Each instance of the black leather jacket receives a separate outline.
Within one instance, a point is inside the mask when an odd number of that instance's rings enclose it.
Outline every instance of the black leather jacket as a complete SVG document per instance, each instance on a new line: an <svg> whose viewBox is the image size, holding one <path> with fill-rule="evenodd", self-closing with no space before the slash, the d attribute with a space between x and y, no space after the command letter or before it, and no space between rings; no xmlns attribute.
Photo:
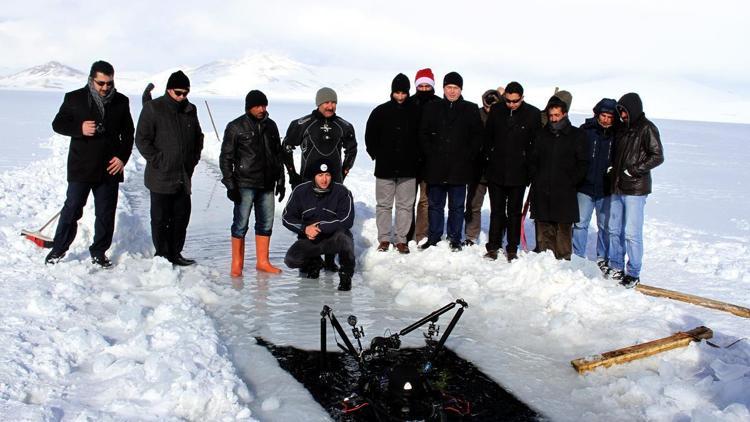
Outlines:
<svg viewBox="0 0 750 422"><path fill-rule="evenodd" d="M229 191L239 188L272 189L279 184L283 185L285 181L281 159L281 141L276 123L267 116L260 121L256 120L246 114L237 118L228 124L225 130L219 160L220 168L223 176L222 182Z"/></svg>
<svg viewBox="0 0 750 422"><path fill-rule="evenodd" d="M664 162L663 148L660 139L659 132L655 125L646 118L640 105L640 100L631 99L626 95L620 101L618 105L626 109L631 117L630 124L624 123L616 136L612 175L612 193L623 195L648 195L652 190L651 170Z"/></svg>

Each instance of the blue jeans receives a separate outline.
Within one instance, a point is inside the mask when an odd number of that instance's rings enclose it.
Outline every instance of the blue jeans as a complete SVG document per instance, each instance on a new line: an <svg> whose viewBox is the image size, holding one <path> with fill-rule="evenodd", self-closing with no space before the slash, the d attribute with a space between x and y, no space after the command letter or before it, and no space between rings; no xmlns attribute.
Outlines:
<svg viewBox="0 0 750 422"><path fill-rule="evenodd" d="M608 227L610 240L609 255L609 266L614 269L619 270L625 269L627 274L633 277L639 277L642 264L643 250L643 235L644 211L647 195L640 196L628 195L611 195L610 215ZM627 268L623 265L626 252L628 257Z"/></svg>
<svg viewBox="0 0 750 422"><path fill-rule="evenodd" d="M428 218L429 228L428 241L434 244L441 240L444 230L444 210L447 195L448 203L447 237L450 242L461 242L462 232L464 217L464 207L467 189L467 185L430 184L428 188Z"/></svg>
<svg viewBox="0 0 750 422"><path fill-rule="evenodd" d="M597 237L596 250L597 260L609 260L609 247L608 220L610 212L610 196L595 199L585 193L578 192L577 196L579 211L579 222L574 224L573 229L573 252L582 258L586 258L586 249L588 237L588 230L593 211L596 210L597 228Z"/></svg>
<svg viewBox="0 0 750 422"><path fill-rule="evenodd" d="M244 238L248 230L248 223L251 210L255 206L255 234L261 236L271 236L274 218L275 205L273 189L265 189L239 188L241 200L234 203L233 222L231 229L231 236L237 238Z"/></svg>

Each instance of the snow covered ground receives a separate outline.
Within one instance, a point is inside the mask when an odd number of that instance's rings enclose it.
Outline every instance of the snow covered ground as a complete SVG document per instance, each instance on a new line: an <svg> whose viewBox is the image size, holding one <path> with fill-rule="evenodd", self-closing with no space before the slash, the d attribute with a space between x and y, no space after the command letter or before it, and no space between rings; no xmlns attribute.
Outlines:
<svg viewBox="0 0 750 422"><path fill-rule="evenodd" d="M152 258L147 193L142 182L144 164L136 152L126 168L126 182L122 184L112 256L116 266L110 271L97 270L89 264L87 248L93 231L93 204L86 206L77 238L65 260L52 268L42 265L45 252L17 235L22 228L38 228L59 209L64 200L67 139L50 133L49 125L62 95L35 97L41 111L29 118L15 105L32 94L4 92L0 100L4 137L0 142L0 156L23 144L16 167L5 161L0 179L0 341L5 347L0 364L0 414L6 420L328 420L328 415L253 337L261 336L274 343L318 349L319 311L327 303L338 316L357 315L369 338L388 329L397 330L458 297L470 305L447 345L547 418L564 421L659 420L750 420L750 345L746 339L728 348L712 348L704 342L625 365L578 375L569 364L571 360L705 325L714 330L714 343L724 346L747 336L749 320L620 288L601 278L595 263L580 259L559 263L549 254L524 254L512 264L482 260L483 246L452 254L445 245L409 255L375 252L374 187L371 162L362 147L347 184L356 196L355 244L359 258L352 292L337 292L337 278L325 274L317 281L301 280L288 268L280 277L254 273L251 243L244 279L228 277L231 207L217 178L218 144L202 101L197 101L206 138L204 160L196 172L192 217L185 254L198 259L200 266L176 269L164 260ZM657 120L665 147L666 163L654 173L654 190L646 208L644 283L750 306L750 221L747 217L748 140L750 126ZM290 120L311 111L310 104L272 104L270 112L283 132ZM242 101L210 100L218 130L241 111ZM282 266L284 252L294 238L277 220L272 241L271 260ZM340 115L354 122L361 143L369 108L339 106ZM421 345L419 333L404 337L405 345ZM486 238L488 203L483 213L482 244ZM140 108L135 98L131 108L136 119Z"/></svg>

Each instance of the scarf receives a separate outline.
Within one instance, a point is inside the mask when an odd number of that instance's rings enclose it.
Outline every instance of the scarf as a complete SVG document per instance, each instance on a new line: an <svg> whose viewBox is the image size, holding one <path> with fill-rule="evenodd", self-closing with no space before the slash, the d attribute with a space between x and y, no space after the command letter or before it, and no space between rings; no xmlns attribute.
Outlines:
<svg viewBox="0 0 750 422"><path fill-rule="evenodd" d="M93 100L93 101L100 113L102 120L105 116L105 106L111 102L114 97L116 90L113 83L111 88L103 98L96 90L95 83L92 77L89 77L88 82L89 94L89 98Z"/></svg>

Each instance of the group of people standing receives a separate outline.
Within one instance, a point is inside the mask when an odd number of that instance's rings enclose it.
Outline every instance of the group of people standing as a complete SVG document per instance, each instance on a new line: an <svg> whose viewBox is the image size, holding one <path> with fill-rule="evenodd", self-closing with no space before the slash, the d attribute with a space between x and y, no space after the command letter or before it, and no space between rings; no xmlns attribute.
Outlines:
<svg viewBox="0 0 750 422"><path fill-rule="evenodd" d="M577 129L568 118L572 97L567 91L555 92L542 111L524 101L524 89L518 81L483 93L481 107L462 98L463 78L456 71L444 75L442 98L435 94L435 76L430 69L420 69L414 79L416 93L410 96L411 80L401 73L392 80L389 100L374 109L367 120L365 135L366 152L375 162L376 220L379 252L393 249L407 255L413 239L422 251L439 244L445 231L452 252L477 243L481 227L481 207L488 191L491 211L485 258L496 261L502 252L509 263L517 258L523 225L525 188L536 228L536 251L551 250L558 259L570 259L572 252L585 258L591 214L596 210L598 232L596 246L597 262L605 275L630 287L638 283L643 252L642 233L645 201L651 190L650 170L664 161L658 130L645 116L639 95L630 92L618 100L604 98L594 108L594 115ZM282 142L277 125L268 115L266 94L253 89L245 97L245 112L226 126L219 161L227 197L235 204L231 229L232 277L243 274L245 241L251 210L255 209L256 270L273 273L282 272L268 261L274 215L274 197L284 200L287 173L292 190L282 216L283 225L299 236L286 254L285 264L309 278L317 278L321 270L339 272L339 290L350 290L355 261L352 232L354 210L352 193L342 184L355 163L357 143L353 126L336 114L337 93L328 87L316 93L316 109L291 123ZM67 94L53 125L56 132L72 137L68 160L68 192L47 264L61 260L73 240L89 192L93 190L96 209L95 236L90 251L93 263L106 268L112 265L105 253L112 241L117 188L134 142L147 163L144 181L151 194L151 227L155 253L176 265L190 265L196 262L181 255L190 214L190 180L204 144L195 107L187 99L191 83L181 70L170 75L165 95L145 103L135 130L130 116L127 98L114 90L114 68L101 60L92 65L87 86ZM302 153L298 172L292 155L298 146Z"/></svg>

